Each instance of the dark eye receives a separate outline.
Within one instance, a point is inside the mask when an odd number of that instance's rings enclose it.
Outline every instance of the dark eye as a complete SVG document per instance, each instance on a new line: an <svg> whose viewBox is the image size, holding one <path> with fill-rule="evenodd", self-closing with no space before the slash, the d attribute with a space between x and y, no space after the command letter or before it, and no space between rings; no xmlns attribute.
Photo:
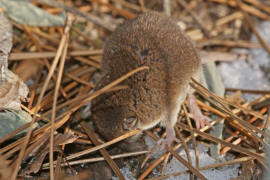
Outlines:
<svg viewBox="0 0 270 180"><path fill-rule="evenodd" d="M123 119L123 129L128 130L132 130L136 128L137 121L137 117L133 116L126 118Z"/></svg>
<svg viewBox="0 0 270 180"><path fill-rule="evenodd" d="M147 54L148 56L149 50L150 49L144 49L146 50L142 50L141 53L141 59L142 59L146 58Z"/></svg>

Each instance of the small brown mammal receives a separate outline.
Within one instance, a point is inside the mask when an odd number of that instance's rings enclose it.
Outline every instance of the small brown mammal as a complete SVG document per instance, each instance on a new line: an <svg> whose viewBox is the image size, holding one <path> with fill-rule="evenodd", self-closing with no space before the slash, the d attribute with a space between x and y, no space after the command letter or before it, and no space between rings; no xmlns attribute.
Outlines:
<svg viewBox="0 0 270 180"><path fill-rule="evenodd" d="M189 84L191 77L198 79L200 74L201 62L199 54L191 40L184 34L176 23L170 18L165 15L155 12L148 12L138 16L134 19L128 21L116 29L105 43L103 58L103 65L106 75L98 86L102 87L132 70L142 66L147 66L151 69L147 71L142 71L125 80L122 84L130 86L128 89L122 90L107 94L98 97L92 111L98 131L109 140L119 136L133 128L148 129L153 127L159 123L166 128L167 135L165 143L170 145L175 138L174 127L177 121L177 117L184 100L189 93L189 107L196 121L196 127L204 126L207 122L207 118L202 115L191 94Z"/></svg>

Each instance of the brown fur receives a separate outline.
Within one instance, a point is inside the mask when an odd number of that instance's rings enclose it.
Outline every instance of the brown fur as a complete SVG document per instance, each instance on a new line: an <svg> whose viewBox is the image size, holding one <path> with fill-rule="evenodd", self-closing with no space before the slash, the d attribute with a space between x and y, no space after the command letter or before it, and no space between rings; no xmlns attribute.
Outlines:
<svg viewBox="0 0 270 180"><path fill-rule="evenodd" d="M198 52L191 41L180 29L174 21L165 15L155 12L147 12L132 20L128 21L118 28L116 30L105 43L103 58L103 65L106 75L98 87L102 87L132 70L141 66L149 66L151 70L139 72L123 82L123 84L128 85L129 89L103 95L97 98L93 111L96 125L101 134L107 139L111 139L121 135L128 130L122 126L125 118L133 117L136 118L137 123L129 129L139 128L146 129L160 122L164 125L171 119L171 111L179 106L179 97L185 98L188 87L188 83L191 77L197 75L200 69L201 61ZM169 122L173 125L177 122Z"/></svg>

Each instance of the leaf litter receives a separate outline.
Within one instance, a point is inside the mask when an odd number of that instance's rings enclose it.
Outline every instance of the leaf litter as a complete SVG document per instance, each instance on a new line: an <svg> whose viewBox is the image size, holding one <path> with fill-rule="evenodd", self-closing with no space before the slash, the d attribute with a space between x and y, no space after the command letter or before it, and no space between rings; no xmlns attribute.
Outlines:
<svg viewBox="0 0 270 180"><path fill-rule="evenodd" d="M120 179L133 177L137 179L161 179L176 176L188 172L192 178L190 171L166 172L166 166L170 166L170 155L175 156L173 162L178 163L186 161L185 165L197 176L202 169L217 168L234 164L241 164L242 172L255 165L258 169L250 174L253 178L262 176L262 170L269 168L264 161L267 132L269 121L268 104L260 104L268 99L270 92L265 90L252 89L248 91L260 95L251 101L242 100L240 92L249 92L244 88L234 89L227 85L226 93L239 90L238 94L233 95L227 100L212 94L195 82L191 83L197 93L208 102L197 100L201 108L206 115L217 118L210 125L200 130L194 129L189 121L189 112L181 112L179 118L183 120L176 125L177 133L184 138L185 153L176 153L183 144L177 144L161 155L151 157L146 163L144 168L140 169L141 160L149 151L128 154L121 152L114 152L115 143L136 134L142 132L138 130L124 135L114 140L107 142L91 128L88 133L82 129L79 121L83 121L78 110L89 101L105 92L127 88L117 84L129 76L114 82L101 91L92 93L98 79L94 79L100 73L102 54L102 43L114 28L126 19L132 18L141 12L149 9L161 11L165 8L167 14L171 14L185 29L186 34L195 41L202 54L211 50L210 59L215 59L221 61L234 61L240 57L241 61L251 57L249 53L233 52L232 48L269 48L250 20L250 16L259 21L269 20L269 4L250 0L236 1L209 0L205 1L190 1L176 0L167 5L168 1L108 1L104 0L78 1L67 1L63 4L40 0L35 0L33 4L27 3L53 15L68 11L75 15L76 19L70 27L70 32L66 31L64 26L48 27L29 26L10 17L9 21L13 26L13 43L10 36L0 41L0 46L2 62L6 62L12 45L13 47L7 66L14 72L19 72L22 80L5 68L5 83L1 83L0 94L1 113L14 111L19 112L21 108L32 116L30 122L0 138L1 146L0 152L3 163L0 169L6 169L6 174L0 178L12 177L11 179L26 177L26 171L28 178L42 177L46 178L53 177L73 178L85 176L89 177L95 174L90 168L94 161L100 161L103 155L106 161L116 161L109 164ZM205 152L194 152L202 146L210 147L211 143L220 144L219 154L231 159L220 159L221 163L213 161L205 167L200 166L202 161L199 157ZM225 120L222 139L209 135L209 130L216 124ZM152 130L144 133L155 141L160 138L163 131L159 126ZM128 177L120 175L125 171L119 171L120 161L114 158L123 159L129 170ZM65 66L61 68L57 64L56 58L66 58ZM251 31L255 32L260 42L249 41ZM88 137L89 133L97 138L98 143L92 143L93 139ZM189 152L192 159L192 163L180 157L188 157ZM35 70L27 71L27 66L38 66ZM59 88L59 94L55 95L54 90L58 82ZM28 134L15 135L28 128ZM12 34L10 27L1 32ZM39 123L35 129L29 128L35 122ZM8 11L1 3L0 7L9 15ZM27 87L22 81L33 82ZM66 139L70 139L69 144L62 144ZM45 163L50 169L50 174L45 169ZM90 173L83 174L87 167ZM96 31L97 35L92 37L91 33ZM258 109L252 109L255 105L260 105ZM25 165L32 160L31 167ZM65 49L68 45L69 50L65 55ZM62 73L61 83L57 80ZM59 136L65 138L58 142ZM245 175L239 171L239 177ZM55 123L51 124L53 116ZM16 167L13 172L10 167ZM25 70L28 74L23 77ZM55 109L51 104L56 103ZM98 150L103 153L99 156ZM75 135L70 136L70 132Z"/></svg>

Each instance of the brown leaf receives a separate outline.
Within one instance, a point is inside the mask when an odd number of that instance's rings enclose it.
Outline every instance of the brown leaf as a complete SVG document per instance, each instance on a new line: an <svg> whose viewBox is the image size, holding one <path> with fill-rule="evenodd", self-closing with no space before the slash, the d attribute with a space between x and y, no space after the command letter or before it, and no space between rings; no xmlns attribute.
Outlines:
<svg viewBox="0 0 270 180"><path fill-rule="evenodd" d="M14 73L15 73L24 81L26 81L30 79L35 76L36 76L36 75L40 70L42 66L38 61L34 60L28 60L21 62L17 68L15 69Z"/></svg>
<svg viewBox="0 0 270 180"><path fill-rule="evenodd" d="M11 71L7 70L7 76L6 81L1 84L0 85L0 109L6 109L21 110L21 106L20 108L21 103L21 99L25 99L27 96L28 92L28 88L20 78L19 80L19 77L13 73Z"/></svg>
<svg viewBox="0 0 270 180"><path fill-rule="evenodd" d="M49 152L50 143L48 134L45 134L45 139L44 143L37 142L39 145L42 144L44 145L38 146L38 149L35 149L32 153L33 156L34 154L36 158L32 164L28 166L28 167L22 174L24 175L32 173L36 173L39 171L42 164L46 156ZM56 134L54 137L54 147L53 151L56 152L62 153L62 151L59 146L59 145L68 144L74 142L77 138L78 140L78 136L74 135L72 132L68 132L64 134Z"/></svg>

